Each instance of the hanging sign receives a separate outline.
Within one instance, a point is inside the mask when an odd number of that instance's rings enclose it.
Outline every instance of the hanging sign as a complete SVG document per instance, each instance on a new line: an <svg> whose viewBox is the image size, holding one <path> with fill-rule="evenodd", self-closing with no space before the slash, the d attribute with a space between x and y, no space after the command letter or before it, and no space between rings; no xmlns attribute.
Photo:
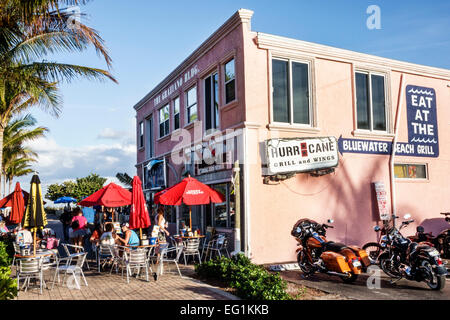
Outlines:
<svg viewBox="0 0 450 320"><path fill-rule="evenodd" d="M387 194L385 188L385 186L383 182L374 182L375 191L376 195L378 208L381 221L382 220L388 220L390 219L390 215L387 206Z"/></svg>
<svg viewBox="0 0 450 320"><path fill-rule="evenodd" d="M430 88L408 85L406 89L407 119L408 125L408 136L409 144L414 145L415 149L414 156L439 157L438 131L436 103L436 94L434 89Z"/></svg>
<svg viewBox="0 0 450 320"><path fill-rule="evenodd" d="M266 140L266 149L267 175L271 175L281 173L305 172L334 167L338 166L338 147L336 138L332 136L328 137L312 138L274 139Z"/></svg>

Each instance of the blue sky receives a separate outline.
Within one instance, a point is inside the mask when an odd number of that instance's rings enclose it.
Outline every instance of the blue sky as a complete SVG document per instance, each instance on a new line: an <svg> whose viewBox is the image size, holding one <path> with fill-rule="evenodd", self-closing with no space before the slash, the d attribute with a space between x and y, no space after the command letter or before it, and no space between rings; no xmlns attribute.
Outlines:
<svg viewBox="0 0 450 320"><path fill-rule="evenodd" d="M450 69L450 1L299 1L232 1L155 1L141 0L119 1L94 0L79 9L88 16L83 22L99 31L106 43L113 61L113 73L120 83L80 81L62 85L61 90L64 100L64 106L61 118L55 119L37 108L32 111L39 123L51 129L46 138L31 144L41 156L35 167L39 172L43 186L53 183L85 176L93 172L112 178L118 172L127 172L131 175L135 175L135 113L132 107L138 101L165 77L212 33L240 8L253 9L252 30L318 43L415 63ZM47 59L105 68L105 63L91 50L83 54L54 56ZM381 29L369 30L365 24L369 15L365 12L369 5L378 5L381 10ZM28 189L29 176L19 180L24 189Z"/></svg>

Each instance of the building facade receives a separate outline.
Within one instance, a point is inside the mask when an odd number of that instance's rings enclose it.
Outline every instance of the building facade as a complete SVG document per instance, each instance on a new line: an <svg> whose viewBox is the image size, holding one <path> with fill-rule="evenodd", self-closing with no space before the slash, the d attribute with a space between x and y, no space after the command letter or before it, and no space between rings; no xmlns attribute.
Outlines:
<svg viewBox="0 0 450 320"><path fill-rule="evenodd" d="M410 213L416 222L435 234L448 226L439 214L450 209L449 187L446 179L450 171L449 130L450 108L450 70L423 66L252 31L251 24L252 11L240 9L156 87L134 106L137 116L137 173L143 180L147 200L151 203L154 193L179 181L188 173L226 195L226 203L194 207L191 224L204 232L209 225L229 234L231 250L243 251L257 263L294 262L296 243L290 234L293 225L299 218L310 218L319 222L334 219L334 228L327 233L330 240L360 245L377 239L373 227L394 214ZM167 215L174 233L188 218L188 208L167 208ZM416 227L409 227L404 233L413 234Z"/></svg>

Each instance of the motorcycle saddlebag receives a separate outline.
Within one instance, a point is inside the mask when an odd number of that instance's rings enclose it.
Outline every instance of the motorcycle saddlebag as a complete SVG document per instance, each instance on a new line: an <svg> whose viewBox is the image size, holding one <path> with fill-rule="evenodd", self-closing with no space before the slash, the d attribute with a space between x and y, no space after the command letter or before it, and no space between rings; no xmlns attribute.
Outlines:
<svg viewBox="0 0 450 320"><path fill-rule="evenodd" d="M357 256L361 258L361 262L364 267L366 268L371 265L370 260L368 256L367 252L359 247L355 246L348 246L355 254Z"/></svg>
<svg viewBox="0 0 450 320"><path fill-rule="evenodd" d="M324 262L328 270L343 273L350 272L351 270L343 255L334 252L328 251L322 253L320 257Z"/></svg>

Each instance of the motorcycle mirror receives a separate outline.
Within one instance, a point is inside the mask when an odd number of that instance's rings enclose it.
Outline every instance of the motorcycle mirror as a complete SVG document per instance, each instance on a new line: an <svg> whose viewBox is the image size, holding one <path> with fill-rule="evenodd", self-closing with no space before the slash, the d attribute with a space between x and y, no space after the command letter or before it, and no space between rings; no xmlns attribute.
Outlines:
<svg viewBox="0 0 450 320"><path fill-rule="evenodd" d="M380 231L380 227L379 226L375 226L374 229L376 231Z"/></svg>
<svg viewBox="0 0 450 320"><path fill-rule="evenodd" d="M411 214L407 213L408 214L405 214L403 218L406 220L411 218Z"/></svg>
<svg viewBox="0 0 450 320"><path fill-rule="evenodd" d="M298 226L296 229L296 232L300 233L301 231L301 230Z"/></svg>
<svg viewBox="0 0 450 320"><path fill-rule="evenodd" d="M330 223L334 223L334 220L332 219L328 219L327 222Z"/></svg>
<svg viewBox="0 0 450 320"><path fill-rule="evenodd" d="M419 225L416 229L417 232L420 233L424 233L424 227L420 226Z"/></svg>

